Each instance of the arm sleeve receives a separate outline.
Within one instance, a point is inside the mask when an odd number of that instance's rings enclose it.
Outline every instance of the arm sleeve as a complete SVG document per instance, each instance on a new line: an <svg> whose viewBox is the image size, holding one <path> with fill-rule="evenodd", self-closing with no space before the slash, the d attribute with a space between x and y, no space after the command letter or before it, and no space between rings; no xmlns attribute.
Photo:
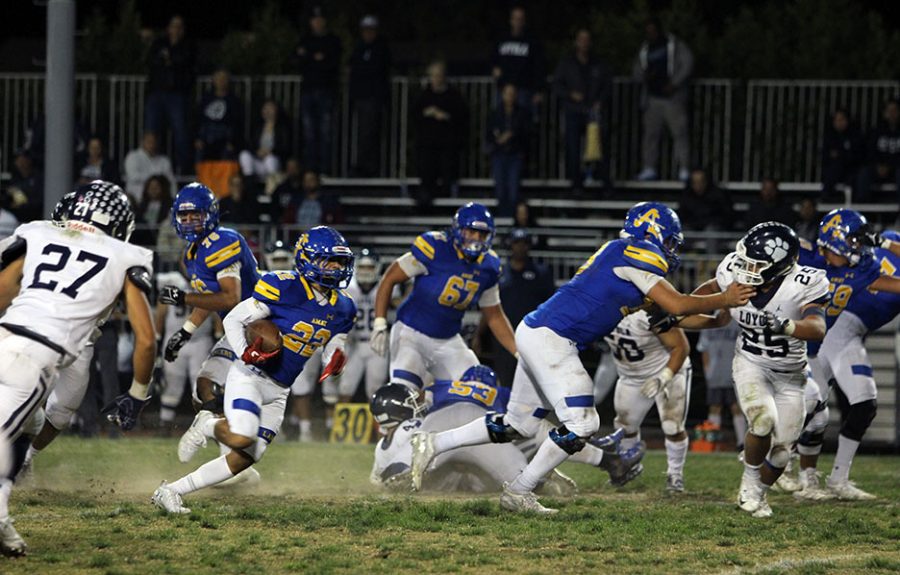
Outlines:
<svg viewBox="0 0 900 575"><path fill-rule="evenodd" d="M427 268L421 261L414 256L412 252L406 252L404 255L397 259L398 266L411 278L421 275L427 274Z"/></svg>
<svg viewBox="0 0 900 575"><path fill-rule="evenodd" d="M620 266L613 269L617 277L632 283L645 295L664 277L650 272L632 267L624 266Z"/></svg>
<svg viewBox="0 0 900 575"><path fill-rule="evenodd" d="M495 285L485 290L481 295L479 299L479 308L492 307L501 304L499 284L495 284Z"/></svg>
<svg viewBox="0 0 900 575"><path fill-rule="evenodd" d="M233 308L223 320L223 325L228 343L239 357L248 346L244 332L244 327L253 321L267 317L271 314L269 307L264 303L258 300L251 298L243 301Z"/></svg>

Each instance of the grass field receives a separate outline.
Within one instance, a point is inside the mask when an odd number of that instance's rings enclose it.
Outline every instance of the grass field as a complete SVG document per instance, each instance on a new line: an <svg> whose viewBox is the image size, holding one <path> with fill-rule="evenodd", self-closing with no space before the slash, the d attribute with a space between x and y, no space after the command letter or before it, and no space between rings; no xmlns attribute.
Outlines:
<svg viewBox="0 0 900 575"><path fill-rule="evenodd" d="M644 476L618 492L605 485L605 473L585 466L567 465L564 469L578 480L581 494L576 499L552 501L562 511L551 519L511 515L500 510L496 496L383 495L367 484L371 448L320 444L276 443L259 467L264 479L255 489L217 489L187 497L191 516L167 516L149 504L149 496L162 478L172 480L195 467L177 463L174 439L83 440L65 437L37 459L33 485L13 493L12 512L31 550L28 558L0 559L0 574L97 574L364 573L424 572L429 573L729 573L864 574L900 573L900 457L860 457L852 475L880 499L864 503L801 503L782 493L769 496L775 515L767 520L753 519L737 511L733 501L742 468L731 454L689 455L686 470L687 493L677 498L663 495L665 456L660 451L647 454ZM197 459L217 455L208 447Z"/></svg>

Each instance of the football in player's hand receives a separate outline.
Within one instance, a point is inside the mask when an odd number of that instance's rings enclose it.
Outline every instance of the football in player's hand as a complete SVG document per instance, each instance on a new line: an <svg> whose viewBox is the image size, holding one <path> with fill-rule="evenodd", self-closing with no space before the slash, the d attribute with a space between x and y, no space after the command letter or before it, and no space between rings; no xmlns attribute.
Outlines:
<svg viewBox="0 0 900 575"><path fill-rule="evenodd" d="M259 319L248 324L245 329L245 337L248 343L252 344L258 338L262 338L262 352L267 353L277 351L282 347L282 336L279 329L275 323L266 319Z"/></svg>

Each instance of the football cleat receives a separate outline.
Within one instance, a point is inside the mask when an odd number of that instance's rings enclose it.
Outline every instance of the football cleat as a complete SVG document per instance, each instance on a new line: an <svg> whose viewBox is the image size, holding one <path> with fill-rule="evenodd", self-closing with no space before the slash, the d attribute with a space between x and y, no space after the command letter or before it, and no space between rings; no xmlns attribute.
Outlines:
<svg viewBox="0 0 900 575"><path fill-rule="evenodd" d="M578 490L577 484L575 480L554 468L547 476L540 488L542 495L557 497L572 497L576 495Z"/></svg>
<svg viewBox="0 0 900 575"><path fill-rule="evenodd" d="M792 494L796 499L811 501L822 501L834 499L835 495L830 491L821 487L819 474L813 467L800 472L798 476L801 489Z"/></svg>
<svg viewBox="0 0 900 575"><path fill-rule="evenodd" d="M511 511L521 513L532 513L542 515L551 515L557 513L558 509L549 508L544 506L537 500L537 496L532 492L518 493L511 491L508 484L504 484L503 492L500 497L500 504L501 508Z"/></svg>
<svg viewBox="0 0 900 575"><path fill-rule="evenodd" d="M413 491L419 491L421 487L423 477L426 470L435 456L434 445L434 434L429 432L414 433L411 439L412 452L411 469L411 482Z"/></svg>
<svg viewBox="0 0 900 575"><path fill-rule="evenodd" d="M605 470L609 473L609 484L618 487L623 486L639 476L644 471L641 462L646 450L646 443L640 442L630 449L624 452L618 451L617 452L605 451L599 467Z"/></svg>
<svg viewBox="0 0 900 575"><path fill-rule="evenodd" d="M759 506L751 515L755 518L766 518L771 517L773 513L771 508L767 502L766 493L762 493Z"/></svg>
<svg viewBox="0 0 900 575"><path fill-rule="evenodd" d="M165 480L160 485L154 492L151 498L151 503L169 513L176 514L185 514L190 513L190 509L183 506L181 496L169 487Z"/></svg>
<svg viewBox="0 0 900 575"><path fill-rule="evenodd" d="M667 474L666 485L666 492L669 494L679 494L684 492L684 479L682 474L669 473L671 474Z"/></svg>
<svg viewBox="0 0 900 575"><path fill-rule="evenodd" d="M854 483L848 480L836 483L831 483L830 478L826 483L826 487L838 500L854 500L858 501L867 500L873 500L878 497L861 489L856 487Z"/></svg>
<svg viewBox="0 0 900 575"><path fill-rule="evenodd" d="M589 439L587 442L592 445L607 451L618 451L620 442L624 438L625 432L624 428L620 428L608 435Z"/></svg>
<svg viewBox="0 0 900 575"><path fill-rule="evenodd" d="M773 490L786 492L789 493L793 493L798 491L803 488L798 480L786 474L782 474L773 486Z"/></svg>
<svg viewBox="0 0 900 575"><path fill-rule="evenodd" d="M14 527L12 517L4 521L0 521L0 552L7 556L24 556L27 551L27 544Z"/></svg>
<svg viewBox="0 0 900 575"><path fill-rule="evenodd" d="M214 486L215 487L222 487L239 486L247 487L257 485L261 480L261 475L255 468L251 466L228 479Z"/></svg>
<svg viewBox="0 0 900 575"><path fill-rule="evenodd" d="M752 514L756 512L762 504L763 496L763 491L761 486L756 482L747 481L746 477L742 477L741 485L739 491L737 501L738 505L742 510Z"/></svg>
<svg viewBox="0 0 900 575"><path fill-rule="evenodd" d="M191 460L201 448L205 447L207 443L207 438L203 431L203 427L209 419L215 417L212 412L205 410L201 410L197 414L188 430L183 434L179 441L178 448L178 456L180 462L185 463Z"/></svg>

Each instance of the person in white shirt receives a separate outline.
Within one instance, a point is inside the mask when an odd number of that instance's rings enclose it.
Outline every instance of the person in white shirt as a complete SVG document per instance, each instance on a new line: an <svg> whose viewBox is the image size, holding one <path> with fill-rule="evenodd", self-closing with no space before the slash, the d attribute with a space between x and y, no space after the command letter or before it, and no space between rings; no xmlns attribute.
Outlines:
<svg viewBox="0 0 900 575"><path fill-rule="evenodd" d="M178 189L176 183L170 159L166 156L158 152L158 145L156 133L148 131L143 134L141 146L127 154L124 166L126 187L126 192L138 202L142 199L145 182L154 175L161 175L170 181L170 189L174 190Z"/></svg>

